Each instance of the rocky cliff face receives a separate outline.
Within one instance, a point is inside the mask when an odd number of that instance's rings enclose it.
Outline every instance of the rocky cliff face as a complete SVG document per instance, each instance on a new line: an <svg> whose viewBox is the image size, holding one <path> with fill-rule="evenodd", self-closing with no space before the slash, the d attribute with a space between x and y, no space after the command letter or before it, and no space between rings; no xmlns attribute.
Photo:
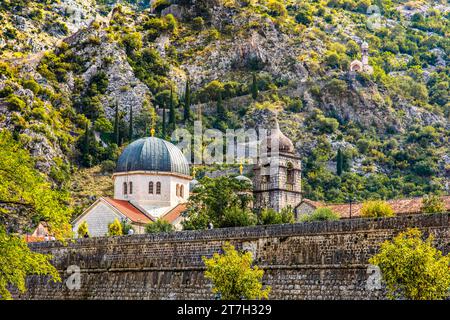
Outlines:
<svg viewBox="0 0 450 320"><path fill-rule="evenodd" d="M384 28L370 31L360 22L368 18L360 4L347 9L336 4L318 4L314 2L296 5L280 0L281 6L274 6L264 1L171 1L163 6L144 3L138 7L114 6L113 1L98 4L90 0L69 0L43 5L33 1L30 6L3 6L0 13L7 26L0 36L2 63L15 70L13 77L3 72L0 77L0 105L3 114L0 125L27 137L27 146L38 159L40 168L47 173L62 159L79 164L80 153L89 153L88 163L114 159L112 130L115 123L115 104L119 105L120 135L127 140L131 108L133 112L135 139L152 125L162 132L162 106L169 108L169 93L172 87L175 107L182 105L186 80L190 80L194 118L214 127L251 127L278 118L283 132L295 142L297 151L304 158L306 190L312 198L342 201L340 194L346 180L356 180L355 176L335 177L335 156L338 149L343 149L351 160L349 171L369 180L393 175L408 186L396 193L385 192L381 198L445 190L449 177L448 148L449 130L447 57L448 43L435 20L444 18L425 9L424 18L407 16L404 7L385 9ZM372 75L348 72L349 61L361 58L360 45L363 39L370 42L369 61L375 69ZM95 131L100 147L94 143L86 151L74 142L84 141L86 120ZM217 90L221 90L227 118L220 123L217 111ZM9 94L14 94L26 103L20 109L12 107ZM254 73L259 93L255 101L250 94ZM182 110L176 109L175 121L189 129L191 124L182 122ZM25 81L33 78L41 88L36 91ZM310 190L321 189L334 191L316 194ZM52 119L45 118L45 113L54 115ZM439 7L443 15L449 9ZM428 36L434 43L426 43ZM160 117L155 118L155 108Z"/></svg>

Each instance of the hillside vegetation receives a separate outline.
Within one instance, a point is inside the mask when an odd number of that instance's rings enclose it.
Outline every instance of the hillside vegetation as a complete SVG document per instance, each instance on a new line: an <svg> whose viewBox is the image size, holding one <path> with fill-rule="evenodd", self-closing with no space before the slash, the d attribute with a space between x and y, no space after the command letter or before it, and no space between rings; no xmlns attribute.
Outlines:
<svg viewBox="0 0 450 320"><path fill-rule="evenodd" d="M0 128L8 129L36 160L36 169L45 173L55 189L71 191L75 198L86 196L80 189L80 170L100 165L108 172L122 149L130 141L149 134L150 127L155 126L160 137L169 138L173 128L183 127L192 130L194 120L202 120L205 126L222 129L270 125L272 118L278 118L282 131L295 142L297 151L303 158L303 188L307 198L332 202L347 201L349 196L356 199L405 197L433 193L441 194L449 191L450 162L449 141L450 130L449 77L449 5L444 1L329 0L325 1L235 0L156 0L150 6L148 1L128 1L129 5L116 5L115 1L65 0L6 1L0 3L0 20L4 26L0 32ZM361 59L360 44L368 41L372 74L348 72L351 60ZM370 5L377 5L382 15L375 26L368 24L372 18L367 12ZM88 204L83 201L75 201L79 211ZM91 195L100 195L100 188ZM184 94L188 85L190 95Z"/></svg>

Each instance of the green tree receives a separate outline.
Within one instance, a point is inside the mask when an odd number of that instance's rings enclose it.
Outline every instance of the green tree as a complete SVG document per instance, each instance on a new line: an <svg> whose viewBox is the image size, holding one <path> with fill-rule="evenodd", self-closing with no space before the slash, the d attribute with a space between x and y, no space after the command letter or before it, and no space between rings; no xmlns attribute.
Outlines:
<svg viewBox="0 0 450 320"><path fill-rule="evenodd" d="M190 84L188 79L186 82L184 101L184 120L187 121L190 119L190 107L191 103L190 88Z"/></svg>
<svg viewBox="0 0 450 320"><path fill-rule="evenodd" d="M121 222L122 228L122 232L125 236L126 235L128 234L130 230L134 230L133 226L128 221L124 220Z"/></svg>
<svg viewBox="0 0 450 320"><path fill-rule="evenodd" d="M424 197L423 196L422 203L421 212L426 213L444 213L446 210L444 201L439 196L435 195L428 195Z"/></svg>
<svg viewBox="0 0 450 320"><path fill-rule="evenodd" d="M118 236L123 235L122 225L118 219L116 217L113 222L108 225L108 236Z"/></svg>
<svg viewBox="0 0 450 320"><path fill-rule="evenodd" d="M89 235L88 225L86 221L83 221L79 226L77 230L78 237L81 238L85 237L85 235Z"/></svg>
<svg viewBox="0 0 450 320"><path fill-rule="evenodd" d="M8 289L10 285L18 288L20 292L25 292L25 282L26 276L31 274L48 275L55 281L60 281L58 273L54 267L49 263L50 256L31 252L22 237L7 233L3 224L7 224L10 229L13 225L18 231L27 227L33 221L46 221L52 234L61 239L71 235L71 227L69 221L72 212L66 205L69 199L66 193L54 187L45 179L44 175L35 169L35 161L21 143L14 140L10 132L6 130L0 130L0 255L0 296L3 300L12 298ZM24 226L22 221L27 221Z"/></svg>
<svg viewBox="0 0 450 320"><path fill-rule="evenodd" d="M301 221L303 222L322 221L332 221L339 220L340 216L329 208L328 208L322 207L324 208L317 208L313 213L309 215L305 215L301 217Z"/></svg>
<svg viewBox="0 0 450 320"><path fill-rule="evenodd" d="M429 300L444 299L448 297L450 286L450 268L449 270L450 256L442 256L442 252L433 247L433 237L431 234L426 240L422 240L422 234L419 229L413 228L399 234L391 241L382 242L379 253L369 259L369 263L379 267L388 291L388 297L392 299Z"/></svg>
<svg viewBox="0 0 450 320"><path fill-rule="evenodd" d="M129 141L133 141L133 109L131 104L130 103L129 118L129 131L128 135L129 137Z"/></svg>
<svg viewBox="0 0 450 320"><path fill-rule="evenodd" d="M391 217L395 215L393 210L392 208L387 202L379 200L375 200L371 201L367 201L363 203L361 210L361 215L364 217Z"/></svg>
<svg viewBox="0 0 450 320"><path fill-rule="evenodd" d="M217 117L219 121L225 121L226 119L226 111L223 105L222 98L222 93L223 92L219 91L218 95L216 111L217 113Z"/></svg>
<svg viewBox="0 0 450 320"><path fill-rule="evenodd" d="M336 161L336 172L338 176L341 176L343 171L343 165L344 161L343 157L344 157L342 152L340 148L339 148L337 152Z"/></svg>
<svg viewBox="0 0 450 320"><path fill-rule="evenodd" d="M253 73L252 76L252 82L251 91L252 97L255 101L257 99L258 95L258 90L257 81L255 73Z"/></svg>
<svg viewBox="0 0 450 320"><path fill-rule="evenodd" d="M231 207L224 212L223 220L220 227L238 227L256 225L256 219L254 215L250 209L237 206L233 206L235 207Z"/></svg>
<svg viewBox="0 0 450 320"><path fill-rule="evenodd" d="M211 258L202 257L206 267L205 278L210 280L213 285L212 290L214 294L220 294L222 300L257 299L268 299L271 288L269 287L263 288L262 279L264 272L256 266L252 266L253 260L251 252L240 253L228 242L224 244L222 254L215 253Z"/></svg>
<svg viewBox="0 0 450 320"><path fill-rule="evenodd" d="M291 207L286 207L288 208L283 208L280 213L271 208L266 208L261 211L259 218L259 223L265 225L280 224L289 223L293 223L295 220L293 211Z"/></svg>
<svg viewBox="0 0 450 320"><path fill-rule="evenodd" d="M13 299L8 289L11 286L16 287L22 293L26 291L26 275L45 275L50 276L53 282L60 282L61 279L57 270L49 263L52 256L33 252L29 249L24 239L7 234L4 227L0 224L0 300L6 300Z"/></svg>
<svg viewBox="0 0 450 320"><path fill-rule="evenodd" d="M120 146L120 128L119 119L120 121L119 112L119 107L117 102L116 103L115 108L115 112L114 131L114 136L117 146Z"/></svg>
<svg viewBox="0 0 450 320"><path fill-rule="evenodd" d="M145 227L145 232L149 234L153 233L166 232L170 232L174 231L174 228L172 224L171 225L168 221L161 219L159 219L154 222L152 222L148 223Z"/></svg>
<svg viewBox="0 0 450 320"><path fill-rule="evenodd" d="M247 209L252 198L251 194L246 192L249 186L243 182L231 177L223 176L215 178L205 177L199 180L201 187L196 188L196 193L190 196L187 208L187 219L182 222L184 229L206 229L210 223L219 228L229 226L230 221L244 221L246 226L250 222L256 222L251 217L245 218L241 217L244 212L250 215L250 213ZM234 208L240 208L240 211Z"/></svg>
<svg viewBox="0 0 450 320"><path fill-rule="evenodd" d="M162 126L162 137L165 137L166 135L167 128L166 127L166 110L165 105L163 102L161 106L163 109Z"/></svg>
<svg viewBox="0 0 450 320"><path fill-rule="evenodd" d="M169 110L169 130L173 131L174 130L175 130L176 123L176 119L175 108L173 98L173 91L172 87L170 91Z"/></svg>

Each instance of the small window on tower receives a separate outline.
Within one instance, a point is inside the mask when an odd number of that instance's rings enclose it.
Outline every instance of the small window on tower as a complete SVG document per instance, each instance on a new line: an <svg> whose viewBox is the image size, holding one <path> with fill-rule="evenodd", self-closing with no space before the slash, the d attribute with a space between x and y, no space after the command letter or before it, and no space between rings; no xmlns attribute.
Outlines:
<svg viewBox="0 0 450 320"><path fill-rule="evenodd" d="M161 184L162 183L158 182L156 184L156 194L161 194Z"/></svg>
<svg viewBox="0 0 450 320"><path fill-rule="evenodd" d="M133 192L133 183L131 182L129 182L129 194L132 194Z"/></svg>
<svg viewBox="0 0 450 320"><path fill-rule="evenodd" d="M127 184L125 181L123 184L123 194L126 195L127 195Z"/></svg>
<svg viewBox="0 0 450 320"><path fill-rule="evenodd" d="M184 187L182 184L180 187L180 197L182 197L183 199L184 195Z"/></svg>
<svg viewBox="0 0 450 320"><path fill-rule="evenodd" d="M154 186L153 182L149 182L149 194L153 194L154 193L153 188L154 190Z"/></svg>
<svg viewBox="0 0 450 320"><path fill-rule="evenodd" d="M177 183L176 188L176 196L179 196L180 194L180 187Z"/></svg>

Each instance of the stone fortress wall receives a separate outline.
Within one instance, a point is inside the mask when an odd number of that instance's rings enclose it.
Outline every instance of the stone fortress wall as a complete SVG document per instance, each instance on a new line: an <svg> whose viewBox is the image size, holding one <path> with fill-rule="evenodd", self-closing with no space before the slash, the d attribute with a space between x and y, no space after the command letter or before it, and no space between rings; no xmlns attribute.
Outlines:
<svg viewBox="0 0 450 320"><path fill-rule="evenodd" d="M223 243L228 240L238 248L253 252L256 264L265 270L264 283L272 287L270 299L381 299L385 297L384 289L369 290L367 284L371 275L368 260L377 250L379 244L409 227L418 227L427 235L435 235L435 245L446 254L450 251L450 235L449 214L407 216L379 219L351 219L329 222L320 222L238 228L217 229L204 231L186 231L167 234L139 235L105 238L80 239L65 246L55 242L30 244L34 251L52 254L54 264L61 273L63 281L59 283L48 282L46 277L32 276L27 279L28 292L15 297L23 299L212 299L211 286L203 277L204 266L201 256L210 256L221 249ZM69 290L65 282L70 276L66 270L70 265L76 265L81 269L79 289Z"/></svg>

